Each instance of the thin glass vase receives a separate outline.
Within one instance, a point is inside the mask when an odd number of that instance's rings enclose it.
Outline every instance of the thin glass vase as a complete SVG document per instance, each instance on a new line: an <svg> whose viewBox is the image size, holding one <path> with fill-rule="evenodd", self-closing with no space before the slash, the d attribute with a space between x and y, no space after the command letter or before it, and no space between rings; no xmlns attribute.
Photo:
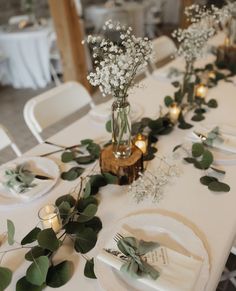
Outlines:
<svg viewBox="0 0 236 291"><path fill-rule="evenodd" d="M195 80L196 78L194 72L194 62L192 61L188 61L190 62L186 62L186 68L183 83L183 96L187 95L186 96L187 98L187 102L190 104L192 104L194 100L194 92Z"/></svg>
<svg viewBox="0 0 236 291"><path fill-rule="evenodd" d="M123 97L121 98L116 98L112 105L112 118L111 122L112 128L112 134L113 154L114 154L116 158L128 158L131 154L131 123L129 115L130 111L130 105L128 101L127 102L127 97Z"/></svg>

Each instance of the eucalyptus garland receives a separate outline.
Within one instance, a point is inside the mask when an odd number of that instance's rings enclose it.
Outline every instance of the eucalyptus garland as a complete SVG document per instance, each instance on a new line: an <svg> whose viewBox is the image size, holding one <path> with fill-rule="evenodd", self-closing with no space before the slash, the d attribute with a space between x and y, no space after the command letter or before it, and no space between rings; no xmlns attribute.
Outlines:
<svg viewBox="0 0 236 291"><path fill-rule="evenodd" d="M215 99L211 99L207 101L203 98L198 97L193 95L192 97L193 102L190 104L184 104L184 98L186 93L190 94L190 92L194 94L193 88L201 83L201 76L205 74L209 74L210 72L214 72L214 77L208 77L207 87L210 88L217 86L219 81L223 80L226 82L233 82L230 78L236 74L236 68L235 64L217 63L213 64L208 64L203 68L196 68L194 71L195 79L195 83L189 83L187 87L183 90L180 82L173 82L172 85L178 90L174 93L174 97L168 96L165 97L164 100L166 107L170 107L175 101L181 108L181 112L179 116L178 123L178 127L181 129L188 129L194 126L193 125L185 121L184 114L185 111L193 111L194 113L191 119L192 121L197 122L201 121L205 119L205 115L209 108L217 108L218 104ZM221 70L224 69L228 69L230 73L223 73Z"/></svg>
<svg viewBox="0 0 236 291"><path fill-rule="evenodd" d="M22 239L20 243L15 241L14 237L15 233L15 228L14 224L11 220L7 220L7 238L9 246L17 245L16 248L0 252L2 255L1 262L6 254L15 250L24 249L28 250L24 258L31 263L26 271L25 276L18 280L16 287L16 291L23 291L28 290L35 291L42 290L47 286L54 288L60 287L67 283L72 276L74 267L72 261L64 260L56 265L54 261L54 256L60 249L66 239L70 239L76 252L81 254L86 260L84 271L85 276L92 279L96 278L93 268L93 260L83 256L96 246L97 236L102 227L102 222L96 215L98 207L98 202L96 195L101 187L111 184L116 184L116 177L108 173L92 175L86 178L81 178L79 189L74 192L61 196L54 202L59 209L63 227L61 231L57 236L51 228L47 229L42 229L37 226L33 229ZM0 267L0 290L4 290L10 284L12 277L12 271L4 267Z"/></svg>

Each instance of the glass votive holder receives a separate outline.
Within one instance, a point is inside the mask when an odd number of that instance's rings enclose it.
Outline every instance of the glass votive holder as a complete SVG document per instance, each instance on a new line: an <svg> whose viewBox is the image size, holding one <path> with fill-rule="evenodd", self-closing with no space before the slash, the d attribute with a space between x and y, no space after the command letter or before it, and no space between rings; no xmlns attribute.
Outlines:
<svg viewBox="0 0 236 291"><path fill-rule="evenodd" d="M170 105L169 110L169 117L171 121L171 122L175 124L178 120L179 116L181 112L181 109L176 102L174 102Z"/></svg>
<svg viewBox="0 0 236 291"><path fill-rule="evenodd" d="M141 150L143 154L146 154L148 145L148 140L146 136L140 133L135 136L133 141L136 147L137 147Z"/></svg>
<svg viewBox="0 0 236 291"><path fill-rule="evenodd" d="M38 215L42 225L43 229L52 228L55 233L58 233L62 228L62 224L60 215L59 210L55 205L51 204L44 206L39 210Z"/></svg>
<svg viewBox="0 0 236 291"><path fill-rule="evenodd" d="M199 98L204 98L202 99L206 98L208 90L208 87L207 86L203 84L200 84L196 86L195 96Z"/></svg>

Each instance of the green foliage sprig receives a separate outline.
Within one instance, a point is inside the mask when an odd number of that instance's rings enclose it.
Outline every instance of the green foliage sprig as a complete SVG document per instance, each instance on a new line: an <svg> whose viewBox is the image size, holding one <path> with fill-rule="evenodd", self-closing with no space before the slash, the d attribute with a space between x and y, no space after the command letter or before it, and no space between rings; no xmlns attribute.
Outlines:
<svg viewBox="0 0 236 291"><path fill-rule="evenodd" d="M182 149L186 152L187 152L189 156L188 157L184 157L184 161L188 163L193 165L196 168L205 171L210 169L216 172L216 173L224 175L225 173L226 172L213 166L212 165L214 161L214 156L206 145L202 143L194 143L191 150L191 154L190 156L188 152L182 145L178 145L172 150L175 151L181 148ZM217 192L229 192L230 190L230 186L225 183L220 182L217 178L208 174L200 178L200 183L206 186L207 186L209 190Z"/></svg>
<svg viewBox="0 0 236 291"><path fill-rule="evenodd" d="M100 145L96 143L91 139L83 139L85 140L81 140L81 142L80 146L69 150L64 151L61 156L61 160L63 163L67 163L74 162L80 166L77 166L71 168L71 169L66 172L61 173L61 178L64 180L72 181L76 179L80 176L81 176L85 169L84 167L81 167L92 163L96 161L99 157L101 149ZM81 148L85 150L88 153L84 154L81 150Z"/></svg>
<svg viewBox="0 0 236 291"><path fill-rule="evenodd" d="M102 222L96 215L98 207L98 201L95 196L99 191L100 188L109 184L117 184L117 178L109 173L92 175L86 178L82 178L78 189L71 193L62 196L57 199L55 203L59 210L63 226L61 231L57 236L51 228L43 230L37 226L33 229L18 243L14 240L15 230L13 222L9 220L7 222L7 235L9 245L19 244L20 246L16 248L1 252L2 256L0 263L8 252L20 249L27 249L28 251L25 255L25 259L30 262L29 266L24 277L19 280L16 285L16 291L21 291L30 290L34 291L42 290L47 286L55 288L61 287L69 281L73 274L74 265L71 261L65 260L59 263L55 264L53 257L59 250L67 238L71 239L75 251L81 254L86 260L84 271L84 275L89 278L96 278L94 271L94 261L84 256L84 255L96 246L97 236L102 227ZM12 271L4 267L0 267L0 290L5 290L10 283L12 278Z"/></svg>

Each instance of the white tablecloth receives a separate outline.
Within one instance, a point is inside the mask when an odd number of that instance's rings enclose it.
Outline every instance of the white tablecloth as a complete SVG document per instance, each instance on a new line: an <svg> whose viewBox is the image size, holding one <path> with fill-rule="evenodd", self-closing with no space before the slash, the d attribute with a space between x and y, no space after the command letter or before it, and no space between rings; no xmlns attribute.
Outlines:
<svg viewBox="0 0 236 291"><path fill-rule="evenodd" d="M0 49L8 59L4 69L5 70L4 77L0 81L4 85L9 84L16 88L39 88L44 87L51 81L50 70L49 53L50 47L48 39L48 35L52 29L49 28L39 28L35 29L24 30L17 32L7 32L0 29Z"/></svg>
<svg viewBox="0 0 236 291"><path fill-rule="evenodd" d="M102 219L104 229L114 224L119 219L130 213L143 209L152 209L170 211L193 225L195 230L198 230L205 242L210 254L211 266L210 277L205 291L215 291L221 274L233 243L236 230L236 213L235 209L236 201L236 181L235 177L236 165L225 166L226 174L224 181L231 186L231 192L218 194L210 191L199 182L202 173L191 165L184 165L182 175L166 188L163 199L157 206L150 201L137 204L127 193L127 187L110 185L102 189L99 195L100 202L97 215ZM6 229L6 219L12 219L16 226L16 240L19 240L38 223L37 212L44 204L53 203L58 196L65 194L76 185L78 181L70 182L60 181L48 195L36 201L19 208L0 210L0 233ZM142 105L144 109L144 116L158 117L159 104L163 104L164 96L172 94L176 89L167 82L161 82L149 77L144 82L144 88L136 89L134 93L130 95L130 102L136 102ZM217 98L220 107L211 110L206 116L207 123L225 123L236 126L235 107L236 109L235 88L233 84L221 81L216 88L210 89L208 98ZM104 128L104 124L93 121L89 114L54 136L50 140L59 144L70 145L79 143L81 139L86 138L99 139L109 137ZM97 281L85 278L83 274L84 261L80 255L66 249L60 256L65 259L73 260L76 266L75 272L71 280L59 290L79 290L95 291L100 290ZM4 258L3 265L16 269L11 286L7 290L14 290L15 283L24 273L29 264L24 261L24 251L10 254ZM157 144L158 149L160 154L170 154L174 146L183 142L188 131L176 128L172 133L166 136L161 136ZM52 146L40 145L30 151L26 155L38 155L52 150ZM60 163L60 154L49 157L58 163L63 171L68 165ZM181 65L179 59L171 63L172 67ZM90 256L96 255L97 251L95 247ZM155 159L149 165L155 167Z"/></svg>

